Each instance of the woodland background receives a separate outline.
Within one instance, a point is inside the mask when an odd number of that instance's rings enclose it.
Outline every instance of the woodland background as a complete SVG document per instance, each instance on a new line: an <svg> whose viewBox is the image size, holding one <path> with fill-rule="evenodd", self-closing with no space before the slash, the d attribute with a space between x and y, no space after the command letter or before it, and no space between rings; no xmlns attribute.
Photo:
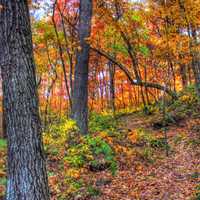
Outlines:
<svg viewBox="0 0 200 200"><path fill-rule="evenodd" d="M38 1L29 3L30 8L34 55L36 67L37 90L39 97L39 111L42 123L44 146L47 163L51 199L88 199L131 200L135 199L148 200L158 199L163 200L200 199L200 159L200 57L200 0L148 0L144 1L114 0L93 0L90 9L86 9L91 1L82 1L82 13L79 0L56 0L54 1ZM0 196L5 196L6 178L6 149L7 145L5 132L2 131L0 143Z"/></svg>

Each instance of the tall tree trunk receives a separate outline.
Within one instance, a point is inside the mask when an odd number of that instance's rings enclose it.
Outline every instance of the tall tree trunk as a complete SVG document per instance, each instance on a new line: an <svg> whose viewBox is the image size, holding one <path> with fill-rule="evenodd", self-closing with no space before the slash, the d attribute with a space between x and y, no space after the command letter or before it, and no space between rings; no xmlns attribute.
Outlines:
<svg viewBox="0 0 200 200"><path fill-rule="evenodd" d="M148 92L148 87L145 87L145 92L147 103L149 106L151 102L150 101L149 95ZM147 81L147 76L148 72L147 74L147 68L145 64L144 69L144 78L146 83Z"/></svg>
<svg viewBox="0 0 200 200"><path fill-rule="evenodd" d="M53 13L52 20L56 36L58 47L60 59L63 72L65 85L66 88L66 92L68 96L69 100L69 105L71 111L72 108L72 102L71 98L70 91L68 84L67 72L66 69L64 57L64 54L60 38L59 39L59 34L55 19L55 12L57 8L57 0L55 0L54 4L53 5Z"/></svg>
<svg viewBox="0 0 200 200"><path fill-rule="evenodd" d="M198 59L193 61L192 67L195 79L195 82L197 94L197 95L200 100L200 58L198 58Z"/></svg>
<svg viewBox="0 0 200 200"><path fill-rule="evenodd" d="M76 60L75 71L74 84L73 97L72 114L72 118L76 121L79 128L82 134L86 134L88 131L88 72L89 58L90 46L87 42L86 40L90 35L91 29L92 7L92 0L80 0L80 17L78 33L80 42L80 50L77 50Z"/></svg>
<svg viewBox="0 0 200 200"><path fill-rule="evenodd" d="M47 176L41 136L41 125L39 115L37 89L35 74L35 67L33 55L30 20L29 18L28 1L24 0L0 0L0 56L0 65L2 74L3 86L3 93L5 114L6 132L8 140L8 160L7 183L7 187L6 200L49 200L49 194Z"/></svg>
<svg viewBox="0 0 200 200"><path fill-rule="evenodd" d="M113 115L115 116L115 110L116 112L115 103L115 65L111 62L109 60L108 64L109 70L109 82L110 98L110 107L112 110Z"/></svg>
<svg viewBox="0 0 200 200"><path fill-rule="evenodd" d="M197 49L198 45L197 32L195 28L193 26L192 29L192 36L193 42L192 40L192 45L194 48L194 50L192 52L193 57L192 60L192 68L194 75L196 88L198 99L199 97L199 102L200 100L200 54Z"/></svg>
<svg viewBox="0 0 200 200"><path fill-rule="evenodd" d="M69 49L69 44L67 43L69 43L67 39L67 34L65 26L64 17L62 10L61 12L59 5L58 8L61 19L62 28L64 36L65 43L65 47L69 63L69 77L70 93L70 97L72 97L73 93L73 53L71 53Z"/></svg>
<svg viewBox="0 0 200 200"><path fill-rule="evenodd" d="M187 87L188 83L187 72L187 65L185 64L180 64L180 74L181 78L182 86L183 89Z"/></svg>
<svg viewBox="0 0 200 200"><path fill-rule="evenodd" d="M192 25L188 18L187 13L185 6L185 1L183 0L179 0L179 4L180 10L181 13L183 18L185 19L187 26L188 37L189 37L190 54L192 58L192 62L191 67L194 74L195 82L196 87L197 95L200 101L200 55L197 49L198 44L197 37L197 32L193 24Z"/></svg>

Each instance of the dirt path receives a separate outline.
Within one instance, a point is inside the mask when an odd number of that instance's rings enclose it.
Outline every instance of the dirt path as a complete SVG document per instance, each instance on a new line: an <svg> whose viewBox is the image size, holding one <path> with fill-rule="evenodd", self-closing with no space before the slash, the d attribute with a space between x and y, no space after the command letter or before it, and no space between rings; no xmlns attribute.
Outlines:
<svg viewBox="0 0 200 200"><path fill-rule="evenodd" d="M171 149L169 157L166 157L164 152L160 150L156 152L157 159L152 163L147 162L139 159L133 155L127 158L122 159L118 173L114 178L110 177L106 172L102 175L101 171L97 176L108 178L112 178L112 182L108 185L101 187L102 195L96 199L101 200L191 200L194 195L196 185L200 182L200 146L195 144L195 137L191 141L191 137L195 134L188 129L188 123L185 122L178 127L175 126L170 128L168 132L169 136L169 142ZM133 130L143 127L149 127L149 118L137 117L136 119L136 115L131 115L121 118L121 128ZM155 130L153 134L157 134Z"/></svg>

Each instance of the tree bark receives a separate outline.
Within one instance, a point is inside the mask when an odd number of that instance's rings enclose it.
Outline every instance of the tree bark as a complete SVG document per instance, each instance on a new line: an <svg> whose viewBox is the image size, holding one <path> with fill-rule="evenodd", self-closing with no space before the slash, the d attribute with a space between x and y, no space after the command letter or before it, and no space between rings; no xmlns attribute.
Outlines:
<svg viewBox="0 0 200 200"><path fill-rule="evenodd" d="M55 12L57 8L57 0L55 0L55 1L53 5L53 13L52 20L54 28L57 41L59 53L60 58L61 62L62 69L63 71L64 79L66 90L67 95L68 95L69 101L70 111L72 108L72 102L71 98L70 91L68 84L68 81L66 68L64 58L64 53L62 47L61 40L60 42L59 34L55 19Z"/></svg>
<svg viewBox="0 0 200 200"><path fill-rule="evenodd" d="M180 64L180 74L181 78L182 86L183 89L187 87L188 83L187 72L187 65L185 64Z"/></svg>
<svg viewBox="0 0 200 200"><path fill-rule="evenodd" d="M198 44L197 39L197 35L196 30L194 26L189 20L187 16L187 14L185 6L185 2L186 1L182 0L177 1L179 2L180 11L182 16L185 20L187 25L187 31L189 39L190 53L192 60L191 67L194 74L196 89L198 98L200 101L200 55L197 49Z"/></svg>
<svg viewBox="0 0 200 200"><path fill-rule="evenodd" d="M88 72L89 58L90 46L87 42L86 40L90 35L91 29L92 7L92 0L81 0L80 3L80 13L79 20L80 18L78 32L80 43L80 48L77 52L76 59L75 71L74 84L73 96L72 113L72 118L76 121L81 133L85 135L88 131Z"/></svg>
<svg viewBox="0 0 200 200"><path fill-rule="evenodd" d="M197 49L198 45L197 32L195 28L193 26L192 28L192 36L193 42L192 40L192 45L194 49L192 52L193 57L192 60L192 69L194 74L196 89L197 95L200 102L200 54L198 50Z"/></svg>
<svg viewBox="0 0 200 200"><path fill-rule="evenodd" d="M115 116L115 110L116 112L115 103L115 65L111 62L109 60L108 64L109 72L109 84L110 100L110 107L112 110L113 115Z"/></svg>
<svg viewBox="0 0 200 200"><path fill-rule="evenodd" d="M24 0L0 0L0 62L3 84L3 91L6 131L8 142L8 163L6 200L49 200L49 194L47 176L41 134L41 125L39 116L38 105L37 85L35 75L35 66L33 56L33 52L28 5L28 1Z"/></svg>

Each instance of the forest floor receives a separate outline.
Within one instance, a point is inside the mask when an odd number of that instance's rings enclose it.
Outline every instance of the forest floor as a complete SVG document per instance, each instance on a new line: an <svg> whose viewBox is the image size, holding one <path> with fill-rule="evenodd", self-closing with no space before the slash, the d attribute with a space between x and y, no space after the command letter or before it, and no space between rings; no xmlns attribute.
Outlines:
<svg viewBox="0 0 200 200"><path fill-rule="evenodd" d="M95 176L98 177L104 177L104 179L111 178L112 180L110 184L101 187L102 195L98 198L94 198L100 200L178 200L191 200L194 196L195 192L195 188L200 181L200 142L195 130L193 130L194 125L200 124L200 120L188 119L169 127L167 132L169 145L170 147L168 157L163 149L162 151L159 150L152 152L147 152L151 150L146 149L146 153L142 145L138 147L144 151L140 155L132 153L127 157L120 154L121 158L118 159L119 163L119 169L116 176L112 177L107 173L102 174L101 172ZM120 117L121 130L128 130L130 133L134 132L139 128L145 129L158 138L164 133L158 130L154 130L151 125L152 120L152 116L148 117L141 116L140 117L136 114ZM127 141L121 141L124 142L124 147L128 145ZM132 148L136 148L134 143Z"/></svg>
<svg viewBox="0 0 200 200"><path fill-rule="evenodd" d="M147 115L136 113L120 116L117 121L117 129L123 137L113 137L112 142L116 148L116 157L118 165L118 169L116 175L112 176L109 170L96 171L88 171L81 177L88 182L92 182L100 193L91 197L78 194L73 197L74 200L148 200L190 200L195 199L195 193L198 192L196 188L200 183L200 140L199 135L200 119L189 118L173 124L169 126L167 130L168 142L167 148L160 142L159 138L163 138L163 133L162 129L153 128L152 124L158 118L157 115ZM49 180L50 186L52 191L52 200L66 199L64 198L59 198L56 194L56 192L64 192L64 189L58 190L57 184L61 181L59 174L60 173L55 160L48 160L48 168L54 171L54 175ZM5 162L6 156L5 149L5 144L1 140L0 149L0 200L5 190ZM138 132L142 133L140 137L136 136ZM155 138L148 143L149 138ZM166 150L168 151L169 155L166 155Z"/></svg>

